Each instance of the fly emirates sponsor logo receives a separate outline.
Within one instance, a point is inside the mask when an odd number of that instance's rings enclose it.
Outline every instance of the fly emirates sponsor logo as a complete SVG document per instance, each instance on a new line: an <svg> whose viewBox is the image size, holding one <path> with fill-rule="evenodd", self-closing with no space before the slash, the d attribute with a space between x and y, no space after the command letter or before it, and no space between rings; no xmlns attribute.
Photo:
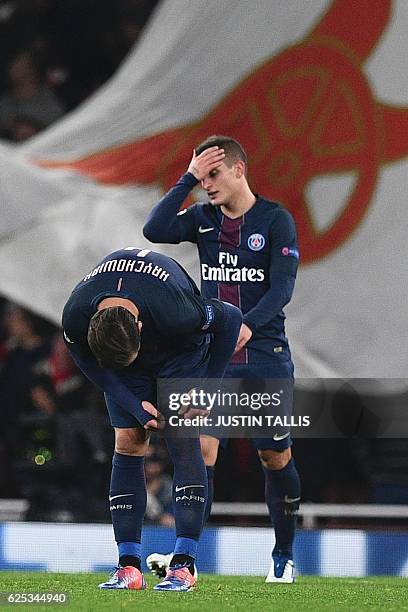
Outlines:
<svg viewBox="0 0 408 612"><path fill-rule="evenodd" d="M219 266L211 266L205 263L201 263L201 270L202 280L208 281L234 282L239 283L248 281L251 282L261 282L265 280L265 271L261 268L238 267L238 256L224 251L220 251L218 257Z"/></svg>

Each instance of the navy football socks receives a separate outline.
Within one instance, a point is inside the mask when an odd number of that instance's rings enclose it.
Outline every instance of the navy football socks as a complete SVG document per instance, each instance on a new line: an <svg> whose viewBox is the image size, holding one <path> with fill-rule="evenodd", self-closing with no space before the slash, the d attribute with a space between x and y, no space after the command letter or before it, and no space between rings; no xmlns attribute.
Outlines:
<svg viewBox="0 0 408 612"><path fill-rule="evenodd" d="M293 458L285 467L279 470L269 470L264 468L265 478L265 497L271 519L275 529L275 545L272 555L282 557L293 558L293 554L292 547L294 539L301 492L299 476Z"/></svg>
<svg viewBox="0 0 408 612"><path fill-rule="evenodd" d="M174 468L173 485L173 505L175 514L176 532L176 543L174 551L174 555L187 555L195 560L197 553L198 542L202 529L208 492L206 468L202 457L200 444L198 439L174 439L170 438L166 440L169 452L172 459Z"/></svg>
<svg viewBox="0 0 408 612"><path fill-rule="evenodd" d="M144 467L144 457L125 455L114 453L109 498L112 521L115 537L118 547L120 565L132 565L140 569L141 545L141 533L143 518L145 513L147 497Z"/></svg>

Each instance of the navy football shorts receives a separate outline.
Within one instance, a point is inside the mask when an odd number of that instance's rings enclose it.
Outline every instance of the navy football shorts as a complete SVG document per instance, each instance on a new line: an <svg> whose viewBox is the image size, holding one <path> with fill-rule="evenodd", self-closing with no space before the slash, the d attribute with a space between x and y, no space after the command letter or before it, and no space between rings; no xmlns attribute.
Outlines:
<svg viewBox="0 0 408 612"><path fill-rule="evenodd" d="M291 381L289 386L290 392L290 397L286 396L286 402L285 411L292 414L293 402L293 390L294 368L289 351L275 354L268 362L263 363L241 364L231 364L226 371L225 378L248 379L252 380L261 379L267 380L275 379L279 379ZM292 440L289 434L282 439L276 440L272 437L250 438L250 443L258 450L270 450L282 451L288 448L292 445ZM228 444L226 439L220 439L220 443L224 447ZM276 437L281 437L277 433Z"/></svg>
<svg viewBox="0 0 408 612"><path fill-rule="evenodd" d="M140 368L136 360L131 366L120 371L119 375L123 383L142 401L149 401L162 412L166 419L167 415L161 406L157 406L157 382L158 378L168 379L187 379L204 378L207 372L209 357L209 343L205 342L199 347L180 353L169 353L163 364L148 373ZM117 403L109 394L105 394L105 400L112 427L121 428L141 428L140 424L135 417Z"/></svg>

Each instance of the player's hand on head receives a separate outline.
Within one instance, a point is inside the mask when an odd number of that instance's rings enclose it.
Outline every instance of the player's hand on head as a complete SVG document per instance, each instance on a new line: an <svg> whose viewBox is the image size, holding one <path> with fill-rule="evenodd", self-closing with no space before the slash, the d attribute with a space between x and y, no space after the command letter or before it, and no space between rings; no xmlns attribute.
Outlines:
<svg viewBox="0 0 408 612"><path fill-rule="evenodd" d="M154 418L149 421L144 425L144 429L151 431L158 431L163 429L165 423L163 415L157 410L153 404L145 400L142 402L142 406L145 411L151 414Z"/></svg>
<svg viewBox="0 0 408 612"><path fill-rule="evenodd" d="M239 335L234 353L235 354L243 348L250 339L251 338L253 333L249 327L244 323L242 323Z"/></svg>
<svg viewBox="0 0 408 612"><path fill-rule="evenodd" d="M203 180L208 173L217 168L220 167L225 157L224 149L214 146L216 147L211 147L205 150L197 156L195 150L193 152L193 156L188 168L188 172L194 175L197 180Z"/></svg>

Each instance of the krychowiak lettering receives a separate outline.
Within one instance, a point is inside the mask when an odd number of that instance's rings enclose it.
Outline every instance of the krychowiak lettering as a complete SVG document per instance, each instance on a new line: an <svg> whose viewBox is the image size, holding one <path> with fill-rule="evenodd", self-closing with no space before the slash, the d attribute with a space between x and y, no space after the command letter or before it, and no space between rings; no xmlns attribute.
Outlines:
<svg viewBox="0 0 408 612"><path fill-rule="evenodd" d="M83 280L86 281L98 274L114 272L149 274L160 279L160 280L165 281L169 278L169 273L161 267L141 260L129 259L112 259L102 263L91 271Z"/></svg>

